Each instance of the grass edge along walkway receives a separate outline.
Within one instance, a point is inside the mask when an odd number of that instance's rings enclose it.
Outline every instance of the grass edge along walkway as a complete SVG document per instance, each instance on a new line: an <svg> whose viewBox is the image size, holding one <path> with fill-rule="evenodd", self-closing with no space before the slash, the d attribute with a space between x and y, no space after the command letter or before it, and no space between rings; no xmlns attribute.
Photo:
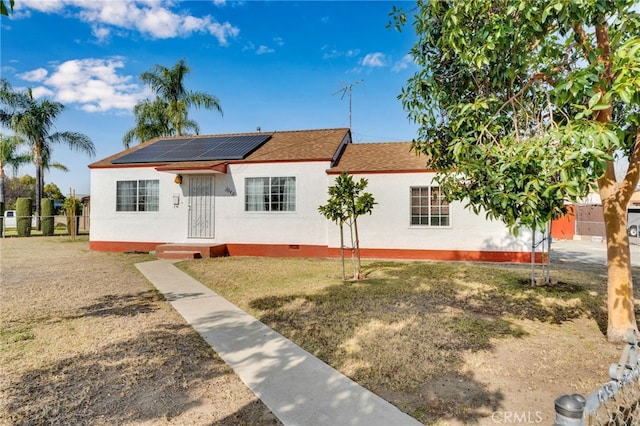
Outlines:
<svg viewBox="0 0 640 426"><path fill-rule="evenodd" d="M388 402L364 388L248 314L174 266L172 262L160 260L135 264L143 274L185 319L211 346L284 425L391 425L420 425L420 423Z"/></svg>

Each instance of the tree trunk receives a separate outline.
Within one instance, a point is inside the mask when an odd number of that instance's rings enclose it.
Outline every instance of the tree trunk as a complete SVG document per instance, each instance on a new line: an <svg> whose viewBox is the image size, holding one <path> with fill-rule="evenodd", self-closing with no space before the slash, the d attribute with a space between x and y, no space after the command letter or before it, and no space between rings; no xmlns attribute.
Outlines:
<svg viewBox="0 0 640 426"><path fill-rule="evenodd" d="M6 173L5 175L3 164L0 164L0 203L5 203L5 198L6 190L5 192L6 182Z"/></svg>
<svg viewBox="0 0 640 426"><path fill-rule="evenodd" d="M355 237L355 242L354 247L356 256L357 266L356 279L359 280L363 278L362 276L361 261L359 244L359 240L357 222L356 218L354 217L353 221Z"/></svg>
<svg viewBox="0 0 640 426"><path fill-rule="evenodd" d="M607 306L608 318L607 339L611 342L625 342L628 329L637 330L635 315L629 238L627 232L627 207L640 175L640 131L636 136L636 142L625 177L621 182L617 184L613 162L608 162L605 174L598 181L604 216L607 248L608 293Z"/></svg>
<svg viewBox="0 0 640 426"><path fill-rule="evenodd" d="M36 168L35 208L36 212L36 229L40 231L41 205L41 200L43 193L43 175L42 158L40 148L36 147L34 150L34 161Z"/></svg>
<svg viewBox="0 0 640 426"><path fill-rule="evenodd" d="M535 278L535 259L536 251L535 253L536 245L536 230L535 223L532 228L532 241L531 248L530 275L531 283L530 281L531 286L535 286L536 283Z"/></svg>
<svg viewBox="0 0 640 426"><path fill-rule="evenodd" d="M5 194L6 176L4 170L3 164L0 163L0 235L4 238L4 226L5 226L4 222L5 200Z"/></svg>
<svg viewBox="0 0 640 426"><path fill-rule="evenodd" d="M613 161L607 161L605 172L597 181L603 208L607 249L608 295L607 304L608 316L607 339L611 342L625 342L628 329L637 330L633 292L629 239L627 233L627 207L640 177L640 130L636 135L636 143L629 160L629 165L624 179L618 183L615 173ZM602 20L595 25L597 46L599 51L597 61L603 65L603 73L599 76L601 80L599 91L603 97L613 81L612 63L607 21ZM598 111L595 119L601 123L607 124L612 122L613 108L611 104L608 108Z"/></svg>
<svg viewBox="0 0 640 426"><path fill-rule="evenodd" d="M344 229L343 231L344 224L340 222L340 238L341 252L342 272L342 280L345 281L346 279L345 264L344 243Z"/></svg>
<svg viewBox="0 0 640 426"><path fill-rule="evenodd" d="M605 198L603 202L603 207L606 233L607 251L608 289L608 297L607 301L608 317L607 339L611 342L625 342L628 329L637 329L634 311L634 303L629 240L627 233L627 215L626 204L615 199Z"/></svg>

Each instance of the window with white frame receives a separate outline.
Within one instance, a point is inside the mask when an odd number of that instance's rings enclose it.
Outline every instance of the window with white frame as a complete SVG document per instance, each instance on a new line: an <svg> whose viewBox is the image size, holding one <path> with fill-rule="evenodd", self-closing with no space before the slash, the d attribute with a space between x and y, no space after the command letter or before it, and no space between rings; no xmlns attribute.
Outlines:
<svg viewBox="0 0 640 426"><path fill-rule="evenodd" d="M295 177L259 177L257 178L245 178L245 211L295 211L296 205L296 181Z"/></svg>
<svg viewBox="0 0 640 426"><path fill-rule="evenodd" d="M159 180L130 180L126 181L117 181L116 186L116 211L124 212L133 211L159 211Z"/></svg>
<svg viewBox="0 0 640 426"><path fill-rule="evenodd" d="M411 225L418 225L438 227L450 226L450 214L449 203L445 198L439 186L426 186L424 187L411 187Z"/></svg>

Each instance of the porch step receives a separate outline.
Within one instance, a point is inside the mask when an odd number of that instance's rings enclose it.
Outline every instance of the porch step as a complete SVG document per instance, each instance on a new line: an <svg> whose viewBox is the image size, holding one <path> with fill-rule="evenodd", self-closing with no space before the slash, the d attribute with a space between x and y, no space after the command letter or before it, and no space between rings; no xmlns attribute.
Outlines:
<svg viewBox="0 0 640 426"><path fill-rule="evenodd" d="M160 259L184 259L182 260L191 259L195 259L202 258L201 253L197 251L175 250L168 250L160 252L156 252L156 256Z"/></svg>
<svg viewBox="0 0 640 426"><path fill-rule="evenodd" d="M160 259L192 259L225 256L228 254L227 249L225 244L202 244L174 243L156 245L156 256Z"/></svg>

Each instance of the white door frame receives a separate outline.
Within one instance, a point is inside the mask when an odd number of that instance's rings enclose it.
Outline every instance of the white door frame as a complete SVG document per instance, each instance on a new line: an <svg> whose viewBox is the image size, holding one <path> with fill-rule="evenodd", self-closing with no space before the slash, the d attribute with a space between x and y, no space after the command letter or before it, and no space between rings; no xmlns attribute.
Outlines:
<svg viewBox="0 0 640 426"><path fill-rule="evenodd" d="M188 182L188 238L205 238L209 239L214 238L214 175L190 175Z"/></svg>

